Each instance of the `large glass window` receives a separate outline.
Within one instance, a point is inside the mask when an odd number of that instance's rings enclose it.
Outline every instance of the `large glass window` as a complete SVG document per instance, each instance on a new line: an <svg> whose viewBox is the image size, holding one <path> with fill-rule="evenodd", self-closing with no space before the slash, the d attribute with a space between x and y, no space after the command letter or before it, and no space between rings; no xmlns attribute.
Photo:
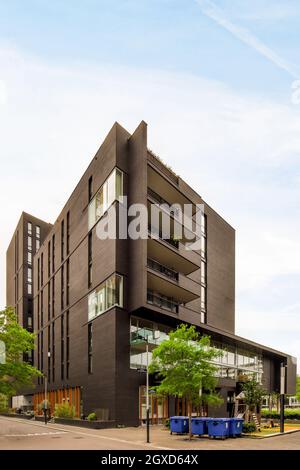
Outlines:
<svg viewBox="0 0 300 470"><path fill-rule="evenodd" d="M27 224L27 229L28 235L32 235L32 224L33 223L29 222Z"/></svg>
<svg viewBox="0 0 300 470"><path fill-rule="evenodd" d="M108 209L114 201L119 200L123 193L123 173L119 169L115 168L102 186L91 201L89 205L89 229L97 222Z"/></svg>
<svg viewBox="0 0 300 470"><path fill-rule="evenodd" d="M113 306L123 307L123 277L117 274L114 274L102 284L92 293L89 295L88 302L88 319L90 320L100 315Z"/></svg>

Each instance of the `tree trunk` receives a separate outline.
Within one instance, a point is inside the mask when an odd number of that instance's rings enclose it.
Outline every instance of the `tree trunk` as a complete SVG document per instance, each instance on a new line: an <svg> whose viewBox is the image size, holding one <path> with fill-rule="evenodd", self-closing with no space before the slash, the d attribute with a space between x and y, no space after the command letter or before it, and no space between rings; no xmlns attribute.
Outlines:
<svg viewBox="0 0 300 470"><path fill-rule="evenodd" d="M245 421L246 423L249 422L250 415L249 410L249 405L246 404L245 415Z"/></svg>

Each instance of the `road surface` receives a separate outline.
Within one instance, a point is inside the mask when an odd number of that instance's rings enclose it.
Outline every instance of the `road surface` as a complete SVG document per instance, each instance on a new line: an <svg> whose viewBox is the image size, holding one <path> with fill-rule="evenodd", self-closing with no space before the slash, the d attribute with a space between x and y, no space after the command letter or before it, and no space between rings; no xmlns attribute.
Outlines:
<svg viewBox="0 0 300 470"><path fill-rule="evenodd" d="M194 438L190 443L185 436L171 435L163 426L155 426L151 431L151 444L145 444L146 433L145 428L131 428L96 430L56 424L45 424L38 422L0 416L0 450L118 450L149 450L153 451L174 450L187 450L191 449L204 450L265 450L300 450L300 432L264 439L252 439L248 438L230 439L223 441L211 440L207 438Z"/></svg>

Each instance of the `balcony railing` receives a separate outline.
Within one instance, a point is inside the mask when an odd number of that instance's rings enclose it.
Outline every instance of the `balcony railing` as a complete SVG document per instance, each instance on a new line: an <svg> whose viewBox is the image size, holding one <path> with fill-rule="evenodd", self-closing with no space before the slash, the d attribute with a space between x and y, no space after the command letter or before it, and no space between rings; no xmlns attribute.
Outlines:
<svg viewBox="0 0 300 470"><path fill-rule="evenodd" d="M178 281L178 273L167 267L161 264L154 260L148 258L147 262L147 266L152 269L156 271L173 280Z"/></svg>
<svg viewBox="0 0 300 470"><path fill-rule="evenodd" d="M178 249L179 247L179 240L173 239L174 238L167 239L162 237L162 232L157 229L153 227L152 228L150 224L148 227L148 230L151 235L152 233L158 235L159 238L164 241Z"/></svg>
<svg viewBox="0 0 300 470"><path fill-rule="evenodd" d="M170 311L176 313L178 313L179 309L179 304L171 299L166 297L161 297L160 295L148 290L147 293L147 301L148 303Z"/></svg>

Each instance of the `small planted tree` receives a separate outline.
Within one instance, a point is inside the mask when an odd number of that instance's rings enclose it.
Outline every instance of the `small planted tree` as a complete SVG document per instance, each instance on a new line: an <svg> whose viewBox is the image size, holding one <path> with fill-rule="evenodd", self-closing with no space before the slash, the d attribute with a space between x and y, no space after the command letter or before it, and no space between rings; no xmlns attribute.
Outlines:
<svg viewBox="0 0 300 470"><path fill-rule="evenodd" d="M23 328L18 323L13 308L7 308L0 312L0 340L5 344L5 361L0 364L0 393L8 397L12 396L17 392L19 388L28 385L32 385L35 378L42 375L40 371L28 363L23 361L23 354L32 351L34 348L34 335Z"/></svg>
<svg viewBox="0 0 300 470"><path fill-rule="evenodd" d="M223 402L216 392L215 388L218 380L215 377L217 368L212 362L213 359L220 356L220 352L210 346L210 338L207 336L200 336L197 332L194 326L189 326L182 324L174 331L169 334L169 338L163 341L153 352L152 361L149 368L149 373L157 373L161 380L161 384L155 388L158 394L175 396L187 400L188 407L190 438L191 440L191 421L192 405L209 404L217 405Z"/></svg>
<svg viewBox="0 0 300 470"><path fill-rule="evenodd" d="M256 380L254 376L247 380L243 385L244 400L246 405L247 405L248 409L246 413L246 421L250 420L249 419L249 411L256 412L256 408L261 406L263 398L266 394L265 390Z"/></svg>

